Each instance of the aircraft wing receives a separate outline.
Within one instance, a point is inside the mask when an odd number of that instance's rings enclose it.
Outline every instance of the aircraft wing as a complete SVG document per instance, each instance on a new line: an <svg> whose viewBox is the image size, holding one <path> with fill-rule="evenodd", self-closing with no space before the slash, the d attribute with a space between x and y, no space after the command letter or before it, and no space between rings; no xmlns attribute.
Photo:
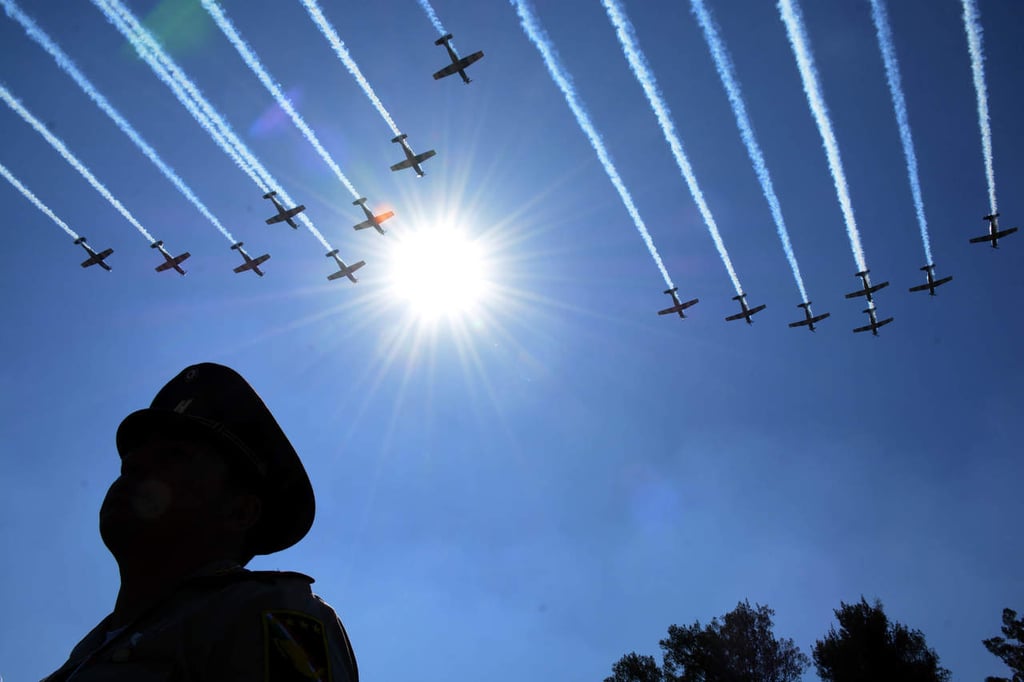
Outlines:
<svg viewBox="0 0 1024 682"><path fill-rule="evenodd" d="M909 288L909 292L915 292L927 290L933 287L938 285L937 281L936 283L932 284L931 283L927 283Z"/></svg>
<svg viewBox="0 0 1024 682"><path fill-rule="evenodd" d="M408 158L400 162L391 166L390 168L392 171L396 171L404 169L409 168L413 165L413 160Z"/></svg>
<svg viewBox="0 0 1024 682"><path fill-rule="evenodd" d="M463 68L467 67L482 58L484 55L483 51L479 51L462 58L460 62Z"/></svg>
<svg viewBox="0 0 1024 682"><path fill-rule="evenodd" d="M811 324L814 320L810 319L805 319L799 321L787 324L789 327L794 328L801 326L807 326Z"/></svg>
<svg viewBox="0 0 1024 682"><path fill-rule="evenodd" d="M265 220L267 225L275 224L283 221L287 219L285 215L281 214L278 214Z"/></svg>
<svg viewBox="0 0 1024 682"><path fill-rule="evenodd" d="M172 268L178 265L190 257L190 252L185 252L177 256L169 259L155 268L156 272L162 272Z"/></svg>
<svg viewBox="0 0 1024 682"><path fill-rule="evenodd" d="M264 254L254 259L248 259L244 264L237 266L232 270L236 273L240 273L249 270L253 270L270 258L270 254Z"/></svg>
<svg viewBox="0 0 1024 682"><path fill-rule="evenodd" d="M449 76L455 73L459 70L461 65L458 63L453 63L440 70L433 74L433 78L436 80Z"/></svg>
<svg viewBox="0 0 1024 682"><path fill-rule="evenodd" d="M746 312L742 312L726 317L725 320L728 321L733 321L741 319L748 316Z"/></svg>
<svg viewBox="0 0 1024 682"><path fill-rule="evenodd" d="M766 308L766 304L762 304L762 305L757 306L749 310L748 315L749 316L751 316L765 309Z"/></svg>
<svg viewBox="0 0 1024 682"><path fill-rule="evenodd" d="M365 265L365 261L360 261L350 266L346 266L340 269L336 272L328 275L327 280L333 280L343 277L350 277L353 273L361 268Z"/></svg>
<svg viewBox="0 0 1024 682"><path fill-rule="evenodd" d="M886 325L892 322L895 319L891 317L884 320L861 327L856 328L852 331L855 333L870 331L874 331L881 327Z"/></svg>
<svg viewBox="0 0 1024 682"><path fill-rule="evenodd" d="M415 156L415 162L420 163L436 155L436 150L429 150L421 154Z"/></svg>

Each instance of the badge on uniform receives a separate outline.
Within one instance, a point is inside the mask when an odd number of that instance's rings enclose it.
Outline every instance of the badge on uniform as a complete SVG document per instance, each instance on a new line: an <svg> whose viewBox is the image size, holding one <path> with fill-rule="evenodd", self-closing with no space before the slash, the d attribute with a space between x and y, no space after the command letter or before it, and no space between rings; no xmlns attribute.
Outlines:
<svg viewBox="0 0 1024 682"><path fill-rule="evenodd" d="M262 615L264 636L265 662L265 680L276 682L330 682L329 663L325 630L321 622L307 614L291 611L264 611Z"/></svg>

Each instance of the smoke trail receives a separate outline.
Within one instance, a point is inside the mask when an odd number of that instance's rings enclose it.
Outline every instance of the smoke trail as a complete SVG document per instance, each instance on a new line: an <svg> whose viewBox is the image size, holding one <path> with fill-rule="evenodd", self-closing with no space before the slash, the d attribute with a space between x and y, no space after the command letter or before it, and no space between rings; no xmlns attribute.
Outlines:
<svg viewBox="0 0 1024 682"><path fill-rule="evenodd" d="M123 5L119 0L91 0L131 43L138 54L146 61L161 80L170 87L180 102L221 147L264 193L274 187L285 204L295 203L239 138L232 129L176 64L163 50L151 35ZM297 217L327 250L333 249L303 211Z"/></svg>
<svg viewBox="0 0 1024 682"><path fill-rule="evenodd" d="M990 120L988 106L986 81L984 71L982 44L982 30L979 11L975 0L962 0L963 8L963 18L968 41L974 84L976 90L979 126L981 134L989 196L991 214L998 213L996 198Z"/></svg>
<svg viewBox="0 0 1024 682"><path fill-rule="evenodd" d="M74 168L105 198L118 210L125 219L152 243L154 239L131 214L109 191L67 148L62 141L55 136L37 119L21 105L1 83L0 86L0 97L18 114L49 142L52 147Z"/></svg>
<svg viewBox="0 0 1024 682"><path fill-rule="evenodd" d="M251 69L298 128L337 177L355 198L360 198L359 194L332 157L322 145L313 131L306 123L264 68L255 54L238 33L230 20L214 0L202 0L202 4Z"/></svg>
<svg viewBox="0 0 1024 682"><path fill-rule="evenodd" d="M184 196L232 243L236 240L175 172L137 132L81 72L70 57L16 5L13 0L0 0L8 15L20 23L28 35L52 56L60 68L68 74L101 110L109 116L118 127Z"/></svg>
<svg viewBox="0 0 1024 682"><path fill-rule="evenodd" d="M890 25L883 0L871 0L872 16L884 62L889 87L897 120L902 145L907 165L907 171L926 257L926 263L933 263L927 224L919 180L917 160L910 127L904 94L902 89L900 72Z"/></svg>
<svg viewBox="0 0 1024 682"><path fill-rule="evenodd" d="M718 229L674 126L669 109L662 97L655 78L636 40L634 30L617 0L602 0L609 17L613 24L624 53L636 78L640 83L656 116L674 157L712 237L715 245L738 295L743 293L739 280Z"/></svg>
<svg viewBox="0 0 1024 682"><path fill-rule="evenodd" d="M80 237L48 207L44 204L27 188L0 162L0 174L5 178L42 212L47 216L70 236L76 240Z"/></svg>
<svg viewBox="0 0 1024 682"><path fill-rule="evenodd" d="M356 80L365 93L396 136L401 135L400 131L351 56L331 24L327 21L315 0L302 0L311 18L317 25L324 36L330 43L336 54Z"/></svg>
<svg viewBox="0 0 1024 682"><path fill-rule="evenodd" d="M711 53L721 80L726 90L741 136L758 178L765 198L768 203L784 250L803 301L809 300L776 193L761 149L757 140L743 100L741 89L730 57L720 36L717 28L703 0L691 0L691 7L698 20Z"/></svg>
<svg viewBox="0 0 1024 682"><path fill-rule="evenodd" d="M443 25L437 15L429 0L418 0L421 7L424 10L432 24L441 36L447 35L448 32ZM449 43L454 51L454 43L450 41Z"/></svg>
<svg viewBox="0 0 1024 682"><path fill-rule="evenodd" d="M527 0L510 0L517 11L523 28L540 53L553 79L561 90L579 125L587 136L609 178L619 194L621 199L669 288L674 286L650 235L629 193L617 171L600 135L592 123L584 105L577 95L570 76L562 64L553 45L535 15Z"/></svg>
<svg viewBox="0 0 1024 682"><path fill-rule="evenodd" d="M816 69L804 27L802 15L796 0L779 0L778 5L782 21L785 25L791 46L795 56L809 106L816 121L822 140L845 222L852 251L859 271L863 271L868 269L853 211L839 150L825 102L821 93Z"/></svg>

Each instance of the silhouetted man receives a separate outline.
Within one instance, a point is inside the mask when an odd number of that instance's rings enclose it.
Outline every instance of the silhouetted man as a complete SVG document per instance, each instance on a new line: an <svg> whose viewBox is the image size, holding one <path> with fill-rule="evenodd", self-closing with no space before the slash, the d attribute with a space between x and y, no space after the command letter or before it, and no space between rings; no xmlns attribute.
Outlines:
<svg viewBox="0 0 1024 682"><path fill-rule="evenodd" d="M122 462L121 473L108 490L100 511L100 535L118 563L121 584L113 611L75 647L66 663L45 682L104 682L158 680L200 682L359 682L356 663L346 632L332 609L309 590L313 579L299 573L250 571L242 567L255 555L277 552L297 543L311 527L315 513L314 493L301 461L263 401L241 376L225 366L206 363L186 368L157 394L150 407L130 414L118 428L116 440Z"/></svg>

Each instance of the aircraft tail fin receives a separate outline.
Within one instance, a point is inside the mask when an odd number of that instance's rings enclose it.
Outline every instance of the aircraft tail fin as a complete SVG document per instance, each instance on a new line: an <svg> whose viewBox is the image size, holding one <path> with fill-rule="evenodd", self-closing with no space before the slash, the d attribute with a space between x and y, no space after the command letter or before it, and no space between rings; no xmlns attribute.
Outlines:
<svg viewBox="0 0 1024 682"><path fill-rule="evenodd" d="M339 251L338 249L333 249L335 250L329 251L325 256L330 258L333 257L337 255Z"/></svg>
<svg viewBox="0 0 1024 682"><path fill-rule="evenodd" d="M448 33L435 41L435 45L440 46L450 41L453 37L452 33Z"/></svg>
<svg viewBox="0 0 1024 682"><path fill-rule="evenodd" d="M263 195L264 200L265 199L269 199L277 195L277 191L270 191Z"/></svg>
<svg viewBox="0 0 1024 682"><path fill-rule="evenodd" d="M240 241L235 243L230 247L233 250L237 250L241 248L243 246L243 242Z"/></svg>
<svg viewBox="0 0 1024 682"><path fill-rule="evenodd" d="M76 239L75 240L73 244L78 245L82 244L86 242L86 238L83 236L81 236Z"/></svg>
<svg viewBox="0 0 1024 682"><path fill-rule="evenodd" d="M353 201L353 205L364 205L367 200L367 198L365 197L361 197Z"/></svg>
<svg viewBox="0 0 1024 682"><path fill-rule="evenodd" d="M159 240L150 244L151 249L152 248L159 248L164 245L163 244L163 240Z"/></svg>
<svg viewBox="0 0 1024 682"><path fill-rule="evenodd" d="M406 139L407 138L407 134L401 133L394 138L392 139L392 143L398 143Z"/></svg>

